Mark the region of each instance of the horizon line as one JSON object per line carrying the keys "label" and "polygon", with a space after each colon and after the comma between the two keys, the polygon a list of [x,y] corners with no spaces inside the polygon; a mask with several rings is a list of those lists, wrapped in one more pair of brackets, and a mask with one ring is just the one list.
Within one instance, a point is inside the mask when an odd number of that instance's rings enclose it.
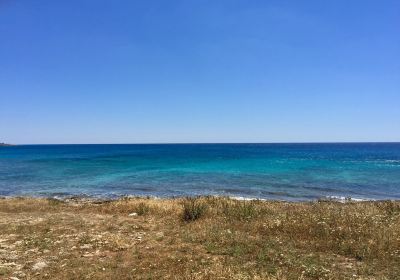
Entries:
{"label": "horizon line", "polygon": [[393,144],[399,144],[400,141],[312,141],[308,142],[304,141],[305,142],[299,141],[301,142],[145,142],[131,143],[127,142],[119,143],[62,143],[35,143],[37,144],[29,143],[16,144],[10,143],[3,143],[12,146],[19,146],[48,145],[210,145],[214,144],[214,145],[218,144],[222,145],[227,144],[386,144],[384,143]]}

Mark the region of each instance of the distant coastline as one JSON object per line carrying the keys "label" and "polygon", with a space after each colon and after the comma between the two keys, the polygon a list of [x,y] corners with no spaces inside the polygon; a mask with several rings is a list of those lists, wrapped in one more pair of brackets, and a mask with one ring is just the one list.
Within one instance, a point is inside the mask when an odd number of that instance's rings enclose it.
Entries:
{"label": "distant coastline", "polygon": [[14,146],[14,145],[6,143],[0,143],[0,146]]}

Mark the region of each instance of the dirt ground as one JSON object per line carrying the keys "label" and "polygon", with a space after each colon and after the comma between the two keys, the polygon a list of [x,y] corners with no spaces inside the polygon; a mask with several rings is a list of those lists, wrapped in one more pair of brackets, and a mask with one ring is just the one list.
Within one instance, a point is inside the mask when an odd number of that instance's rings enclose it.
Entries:
{"label": "dirt ground", "polygon": [[357,202],[341,203],[330,201],[299,203],[256,201],[239,201],[226,198],[203,197],[195,199],[161,199],[129,198],[112,201],[90,201],[79,199],[60,201],[52,199],[17,198],[0,199],[0,279],[208,279],[400,279],[400,202]]}

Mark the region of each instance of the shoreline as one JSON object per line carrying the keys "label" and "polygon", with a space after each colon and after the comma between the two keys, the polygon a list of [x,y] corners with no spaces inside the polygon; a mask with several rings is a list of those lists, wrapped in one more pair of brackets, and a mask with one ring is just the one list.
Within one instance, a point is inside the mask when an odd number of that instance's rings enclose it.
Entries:
{"label": "shoreline", "polygon": [[314,199],[294,200],[260,198],[258,197],[235,196],[223,195],[199,195],[177,196],[162,196],[140,195],[122,195],[110,197],[104,196],[76,195],[67,195],[63,196],[55,195],[1,195],[0,199],[17,199],[21,198],[26,199],[52,199],[65,202],[72,201],[79,201],[99,203],[104,202],[116,201],[128,199],[143,199],[166,200],[176,200],[188,198],[219,198],[243,201],[277,202],[288,203],[302,203],[325,202],[337,202],[341,203],[356,202],[377,202],[394,201],[392,202],[400,201],[400,199],[373,199],[359,198],[340,196],[327,196]]}

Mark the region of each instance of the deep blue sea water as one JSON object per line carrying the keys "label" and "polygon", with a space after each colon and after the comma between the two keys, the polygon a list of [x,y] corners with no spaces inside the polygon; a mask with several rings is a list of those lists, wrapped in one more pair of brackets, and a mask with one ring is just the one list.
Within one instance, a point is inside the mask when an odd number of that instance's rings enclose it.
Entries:
{"label": "deep blue sea water", "polygon": [[0,147],[0,196],[45,196],[66,197],[78,195],[115,198],[124,195],[146,195],[164,197],[195,195],[223,195],[239,197],[287,200],[310,200],[328,197],[350,197],[358,199],[400,199],[400,143],[362,143],[358,144],[179,144],[157,145],[28,145]]}

